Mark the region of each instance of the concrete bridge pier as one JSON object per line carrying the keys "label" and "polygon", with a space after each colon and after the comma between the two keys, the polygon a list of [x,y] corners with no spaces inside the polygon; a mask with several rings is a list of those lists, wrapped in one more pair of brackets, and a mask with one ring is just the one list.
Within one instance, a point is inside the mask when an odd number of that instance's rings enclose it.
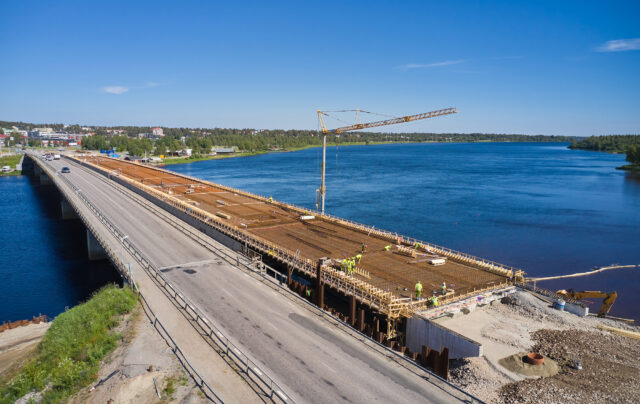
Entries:
{"label": "concrete bridge pier", "polygon": [[88,256],[89,260],[93,261],[100,260],[108,258],[106,252],[92,233],[89,229],[86,229],[87,244]]}
{"label": "concrete bridge pier", "polygon": [[78,219],[78,217],[72,206],[70,204],[65,198],[61,198],[60,202],[61,210],[61,216],[63,220],[67,220]]}

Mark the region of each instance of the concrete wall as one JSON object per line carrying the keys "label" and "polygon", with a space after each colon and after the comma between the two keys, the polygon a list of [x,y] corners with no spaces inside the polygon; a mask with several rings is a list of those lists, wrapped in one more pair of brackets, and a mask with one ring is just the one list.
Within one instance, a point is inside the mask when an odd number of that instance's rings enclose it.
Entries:
{"label": "concrete wall", "polygon": [[583,305],[568,303],[568,301],[565,305],[564,311],[566,311],[579,316],[584,317],[588,315],[589,311],[589,307],[587,306],[581,306]]}
{"label": "concrete wall", "polygon": [[421,352],[423,345],[440,352],[443,346],[449,348],[449,359],[455,359],[469,357],[477,357],[483,355],[483,348],[481,344],[458,333],[424,318],[418,317],[414,317],[407,320],[406,339],[406,346],[413,352]]}

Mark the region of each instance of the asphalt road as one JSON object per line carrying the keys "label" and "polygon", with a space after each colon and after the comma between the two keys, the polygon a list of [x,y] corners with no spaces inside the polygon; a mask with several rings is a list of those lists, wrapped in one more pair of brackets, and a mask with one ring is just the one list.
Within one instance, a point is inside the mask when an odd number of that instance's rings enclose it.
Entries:
{"label": "asphalt road", "polygon": [[246,354],[259,364],[279,384],[299,402],[350,402],[359,403],[382,402],[386,403],[451,402],[456,400],[441,388],[441,384],[435,385],[345,333],[238,269],[217,258],[214,254],[130,198],[111,188],[87,169],[67,160],[48,162],[59,171],[65,165],[72,169],[66,176],[125,234],[147,258],[163,271],[170,281],[174,283]]}

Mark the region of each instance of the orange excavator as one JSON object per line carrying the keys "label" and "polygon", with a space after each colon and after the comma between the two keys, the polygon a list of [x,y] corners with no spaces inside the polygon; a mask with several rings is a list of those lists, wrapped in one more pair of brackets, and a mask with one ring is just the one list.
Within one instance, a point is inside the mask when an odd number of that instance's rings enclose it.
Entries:
{"label": "orange excavator", "polygon": [[609,312],[611,308],[618,296],[616,291],[609,293],[598,291],[575,291],[572,289],[567,290],[560,290],[555,293],[562,297],[570,298],[576,300],[581,300],[587,298],[604,298],[603,304],[598,314],[598,317],[605,317]]}

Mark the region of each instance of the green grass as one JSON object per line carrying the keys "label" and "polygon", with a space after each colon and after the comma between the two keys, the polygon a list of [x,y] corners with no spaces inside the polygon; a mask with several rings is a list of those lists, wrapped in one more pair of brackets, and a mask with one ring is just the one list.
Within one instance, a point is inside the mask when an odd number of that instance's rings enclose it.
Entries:
{"label": "green grass", "polygon": [[[11,168],[15,170],[15,166],[19,163],[22,157],[22,155],[10,155],[12,156],[0,157],[0,168],[7,165],[11,167]],[[10,173],[4,173],[0,172],[0,175],[19,175],[22,173],[19,171],[14,171]]]}
{"label": "green grass", "polygon": [[639,165],[635,165],[629,164],[630,165],[626,165],[618,167],[616,169],[634,172],[640,172],[640,167]]}
{"label": "green grass", "polygon": [[12,378],[0,386],[0,403],[10,403],[32,391],[42,392],[42,402],[49,403],[61,402],[85,386],[96,380],[101,360],[118,346],[121,335],[112,331],[119,323],[122,315],[131,311],[138,304],[135,295],[128,289],[121,289],[115,286],[107,286],[95,293],[90,300],[59,315],[47,331],[37,350],[35,358],[26,365]]}

